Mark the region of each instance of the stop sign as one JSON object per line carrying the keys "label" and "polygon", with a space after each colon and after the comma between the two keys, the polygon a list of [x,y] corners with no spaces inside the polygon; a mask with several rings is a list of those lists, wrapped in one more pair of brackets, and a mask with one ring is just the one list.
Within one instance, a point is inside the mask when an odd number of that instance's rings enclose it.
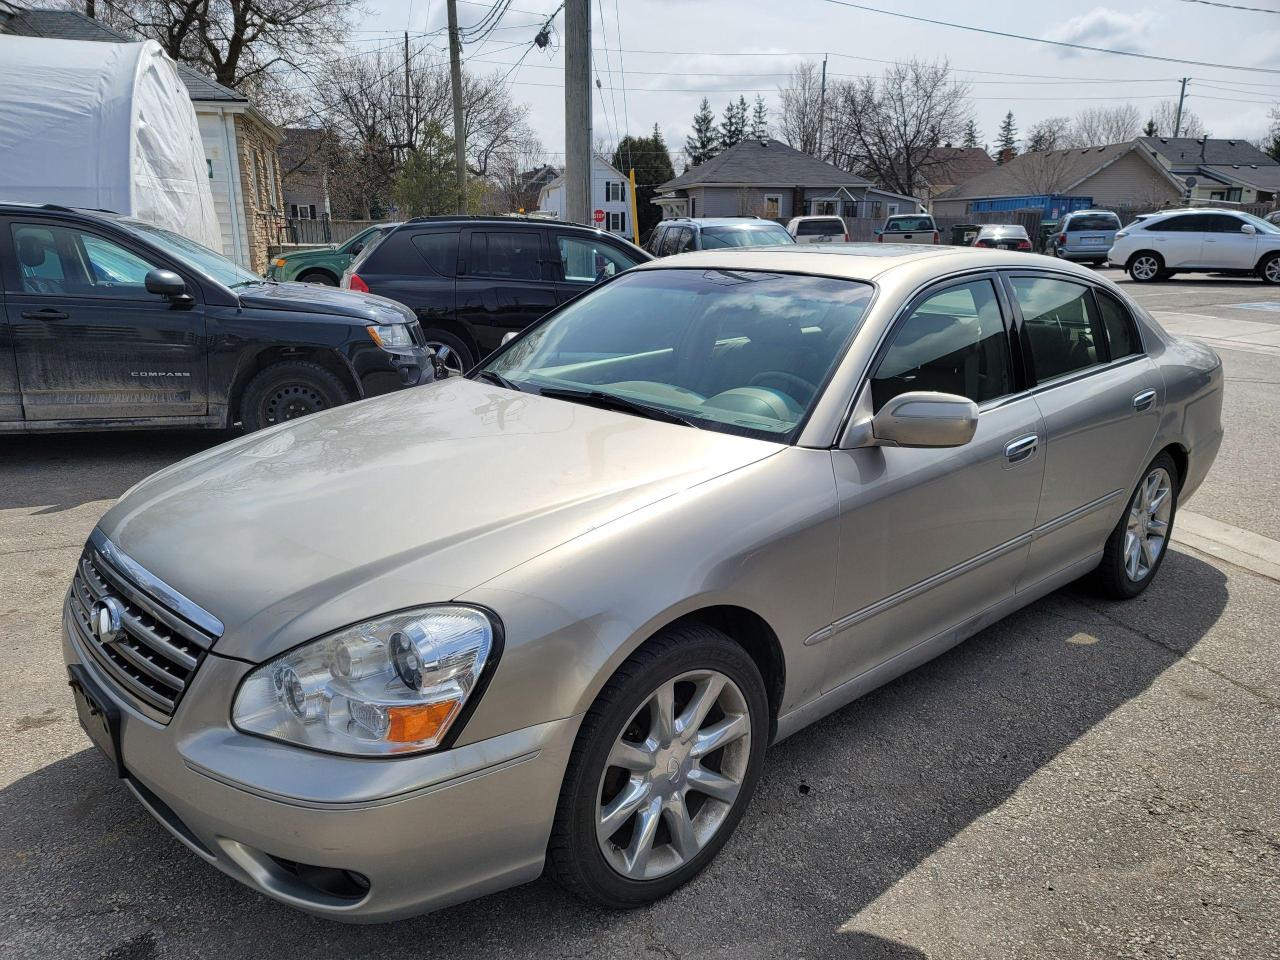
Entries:
{"label": "stop sign", "polygon": [[603,222],[605,218],[605,212],[601,209],[595,209],[593,216],[594,222],[598,224]]}

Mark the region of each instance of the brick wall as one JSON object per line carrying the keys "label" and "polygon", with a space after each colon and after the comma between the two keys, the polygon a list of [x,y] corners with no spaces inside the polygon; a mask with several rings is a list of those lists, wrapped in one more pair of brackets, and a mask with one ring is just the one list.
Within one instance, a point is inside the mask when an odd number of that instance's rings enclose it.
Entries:
{"label": "brick wall", "polygon": [[282,196],[280,166],[276,152],[277,138],[272,131],[248,113],[235,116],[236,139],[251,269],[259,273],[266,271],[270,245],[276,241],[273,232],[274,215],[281,210]]}

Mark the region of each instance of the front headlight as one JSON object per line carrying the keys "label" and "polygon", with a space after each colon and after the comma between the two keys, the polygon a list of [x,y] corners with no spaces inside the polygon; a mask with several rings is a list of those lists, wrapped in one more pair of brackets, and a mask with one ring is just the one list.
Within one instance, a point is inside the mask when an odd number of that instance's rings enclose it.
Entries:
{"label": "front headlight", "polygon": [[407,324],[387,324],[366,327],[369,335],[381,348],[404,348],[412,346],[412,339]]}
{"label": "front headlight", "polygon": [[232,711],[233,724],[242,731],[331,752],[362,755],[392,755],[438,747],[463,708],[494,652],[495,628],[488,615],[477,609],[455,605],[441,605],[410,610],[361,623],[305,644],[255,669],[246,677],[237,694]]}

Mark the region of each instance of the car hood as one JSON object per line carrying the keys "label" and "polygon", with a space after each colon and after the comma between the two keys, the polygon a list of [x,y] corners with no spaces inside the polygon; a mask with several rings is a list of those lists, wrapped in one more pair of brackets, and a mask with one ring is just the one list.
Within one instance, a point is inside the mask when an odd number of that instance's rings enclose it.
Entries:
{"label": "car hood", "polygon": [[132,489],[100,521],[100,530],[131,558],[226,625],[214,651],[256,662],[338,627],[416,604],[447,601],[549,549],[645,506],[777,453],[782,445],[665,423],[455,378],[322,413],[233,441],[163,470]]}
{"label": "car hood", "polygon": [[310,249],[281,255],[279,259],[284,259],[290,264],[304,263],[319,260],[326,260],[332,257],[337,250],[336,244],[323,247]]}
{"label": "car hood", "polygon": [[398,302],[376,295],[327,286],[294,282],[269,282],[235,290],[243,306],[261,309],[297,311],[349,318],[365,323],[402,323],[412,321],[415,317],[412,311]]}

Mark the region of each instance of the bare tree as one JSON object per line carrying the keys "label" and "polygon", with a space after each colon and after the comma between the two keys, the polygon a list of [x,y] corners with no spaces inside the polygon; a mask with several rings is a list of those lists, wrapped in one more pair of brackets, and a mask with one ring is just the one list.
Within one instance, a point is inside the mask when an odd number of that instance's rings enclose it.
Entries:
{"label": "bare tree", "polygon": [[1132,140],[1140,134],[1144,122],[1140,113],[1131,103],[1110,107],[1102,107],[1085,109],[1076,114],[1071,123],[1068,141],[1064,146],[1099,146]]}
{"label": "bare tree", "polygon": [[923,191],[930,171],[944,160],[931,153],[941,143],[962,140],[970,116],[967,85],[954,81],[948,63],[916,61],[890,66],[880,79],[868,78],[828,85],[828,158],[847,170],[861,171],[889,190],[909,196]]}
{"label": "bare tree", "polygon": [[290,68],[304,72],[310,65],[333,58],[335,45],[347,32],[350,17],[357,9],[359,0],[111,0],[100,12],[105,21],[141,36],[157,40],[172,58],[201,68],[226,86],[238,89],[251,82],[262,82],[271,74]]}
{"label": "bare tree", "polygon": [[[1168,100],[1159,102],[1151,111],[1150,120],[1154,125],[1156,131],[1155,136],[1164,137],[1173,137],[1177,111],[1177,100]],[[1178,137],[1200,138],[1209,135],[1202,120],[1184,106]]]}
{"label": "bare tree", "polygon": [[1075,149],[1067,148],[1024,153],[1016,162],[1008,166],[1008,170],[1029,194],[1057,194],[1068,188],[1076,178],[1073,174]]}
{"label": "bare tree", "polygon": [[1071,122],[1070,118],[1061,116],[1047,118],[1034,124],[1028,129],[1025,140],[1026,152],[1042,152],[1056,149],[1068,145]]}
{"label": "bare tree", "polygon": [[781,107],[778,130],[783,140],[792,147],[803,152],[816,155],[820,117],[820,101],[821,81],[819,64],[812,61],[804,61],[794,68],[785,86],[779,88]]}

